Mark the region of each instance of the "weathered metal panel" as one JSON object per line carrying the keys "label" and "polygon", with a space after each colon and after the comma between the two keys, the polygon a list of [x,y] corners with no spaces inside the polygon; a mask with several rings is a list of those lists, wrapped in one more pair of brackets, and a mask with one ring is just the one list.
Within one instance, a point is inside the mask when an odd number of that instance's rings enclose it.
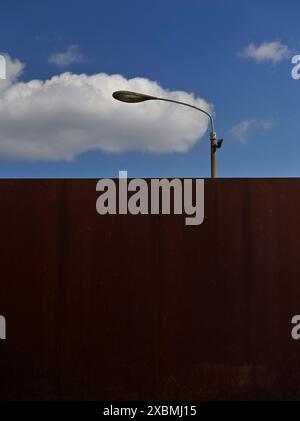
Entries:
{"label": "weathered metal panel", "polygon": [[300,343],[291,339],[291,317],[300,313],[300,284],[299,267],[300,245],[300,179],[218,179],[205,181],[205,220],[201,226],[186,226],[181,215],[137,216],[114,215],[100,216],[96,213],[96,180],[0,180],[0,261],[1,265],[0,312],[7,318],[7,339],[0,342],[0,399],[285,399],[300,398]]}

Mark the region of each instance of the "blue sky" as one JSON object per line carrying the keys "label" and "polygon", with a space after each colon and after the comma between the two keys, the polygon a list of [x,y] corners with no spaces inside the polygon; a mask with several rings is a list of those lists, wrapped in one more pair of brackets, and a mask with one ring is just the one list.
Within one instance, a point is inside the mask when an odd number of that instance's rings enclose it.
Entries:
{"label": "blue sky", "polygon": [[[190,93],[214,105],[217,135],[224,138],[224,146],[218,153],[218,173],[220,177],[300,177],[300,135],[300,81],[291,78],[291,55],[300,54],[300,34],[299,27],[300,3],[296,0],[284,1],[274,0],[253,1],[221,0],[204,1],[196,0],[108,0],[88,0],[84,2],[58,1],[12,1],[1,6],[0,27],[0,50],[27,65],[18,80],[26,82],[36,79],[45,80],[67,71],[76,74],[120,74],[126,79],[141,77],[157,82],[165,89]],[[0,177],[58,177],[116,177],[119,170],[127,169],[129,177],[210,177],[208,132],[184,152],[154,153],[136,150],[113,153],[97,150],[84,151],[67,161],[63,159],[23,159],[19,157],[0,155]],[[272,43],[286,48],[278,58],[259,57],[259,46]],[[59,62],[57,54],[65,54],[69,51],[70,63],[63,66]],[[182,119],[189,118],[184,114],[194,112],[181,107]],[[251,57],[249,47],[252,43],[256,49]],[[118,124],[114,116],[111,126]],[[4,138],[0,128],[0,143]],[[157,125],[164,125],[161,118]],[[133,105],[121,104],[128,108]]]}

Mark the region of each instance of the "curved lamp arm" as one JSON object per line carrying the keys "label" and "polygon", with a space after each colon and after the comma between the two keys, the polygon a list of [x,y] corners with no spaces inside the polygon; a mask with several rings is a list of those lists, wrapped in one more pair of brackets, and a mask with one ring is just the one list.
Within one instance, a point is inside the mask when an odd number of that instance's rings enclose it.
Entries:
{"label": "curved lamp arm", "polygon": [[211,128],[211,132],[213,132],[215,131],[214,126],[215,128],[214,121],[214,120],[211,114],[208,112],[200,108],[190,104],[179,101],[168,99],[158,97],[154,97],[151,99],[154,99],[167,102],[175,103],[177,104],[186,106],[197,110],[203,113],[209,117]]}

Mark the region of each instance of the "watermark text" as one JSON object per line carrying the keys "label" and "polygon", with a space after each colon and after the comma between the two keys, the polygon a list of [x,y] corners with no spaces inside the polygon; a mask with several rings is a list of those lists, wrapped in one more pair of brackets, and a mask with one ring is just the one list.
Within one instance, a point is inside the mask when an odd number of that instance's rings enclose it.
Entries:
{"label": "watermark text", "polygon": [[291,75],[294,80],[299,80],[300,78],[300,55],[295,55],[292,59],[292,64],[296,65],[292,68],[292,70]]}
{"label": "watermark text", "polygon": [[0,55],[0,80],[5,80],[6,78],[6,60],[4,56],[2,55]]}
{"label": "watermark text", "polygon": [[147,181],[144,179],[132,179],[128,182],[127,175],[127,171],[119,171],[119,181],[117,184],[114,179],[101,179],[97,182],[96,191],[101,192],[96,202],[96,207],[97,213],[101,215],[112,214],[127,214],[136,215],[140,214],[145,215],[149,214],[153,215],[162,214],[166,215],[171,214],[172,208],[174,214],[186,214],[185,225],[201,225],[204,219],[204,179],[194,179],[151,179]]}
{"label": "watermark text", "polygon": [[6,338],[6,320],[4,316],[0,315],[0,340],[5,340]]}

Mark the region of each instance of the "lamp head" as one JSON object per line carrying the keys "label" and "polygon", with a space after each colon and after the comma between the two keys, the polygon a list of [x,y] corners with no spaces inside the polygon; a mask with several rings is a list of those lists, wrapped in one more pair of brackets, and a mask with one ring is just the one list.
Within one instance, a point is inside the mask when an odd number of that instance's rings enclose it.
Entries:
{"label": "lamp head", "polygon": [[117,91],[112,94],[112,95],[114,99],[124,102],[129,103],[134,103],[145,102],[143,101],[158,99],[155,97],[139,93],[128,91]]}

